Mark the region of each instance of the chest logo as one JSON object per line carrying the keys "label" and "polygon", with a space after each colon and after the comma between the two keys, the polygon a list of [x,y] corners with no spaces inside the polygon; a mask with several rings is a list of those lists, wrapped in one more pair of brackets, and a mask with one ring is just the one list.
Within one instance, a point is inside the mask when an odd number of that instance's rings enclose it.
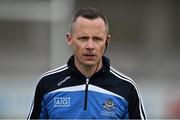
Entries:
{"label": "chest logo", "polygon": [[54,100],[54,107],[69,107],[70,105],[70,97],[55,97]]}
{"label": "chest logo", "polygon": [[57,86],[60,86],[69,79],[70,79],[70,76],[67,76],[66,78],[58,83]]}
{"label": "chest logo", "polygon": [[103,108],[106,110],[111,111],[116,109],[116,106],[113,100],[113,99],[110,98],[106,100],[105,103],[102,104]]}

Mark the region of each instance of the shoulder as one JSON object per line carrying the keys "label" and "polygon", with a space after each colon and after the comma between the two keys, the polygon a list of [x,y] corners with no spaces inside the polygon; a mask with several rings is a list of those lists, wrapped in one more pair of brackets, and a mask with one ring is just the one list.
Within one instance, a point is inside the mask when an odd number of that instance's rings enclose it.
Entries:
{"label": "shoulder", "polygon": [[41,79],[48,76],[54,75],[58,73],[60,73],[68,69],[68,67],[66,63],[65,65],[64,65],[52,70],[50,70],[44,73],[40,76],[40,80]]}
{"label": "shoulder", "polygon": [[126,75],[117,70],[111,66],[110,67],[110,73],[118,79],[120,80],[124,83],[126,83],[126,85],[130,86],[133,90],[137,91],[139,94],[140,95],[138,86],[137,85],[134,81],[134,80],[129,77]]}
{"label": "shoulder", "polygon": [[46,82],[48,80],[52,80],[50,79],[57,78],[59,76],[64,76],[62,75],[66,73],[65,72],[68,68],[67,64],[64,65],[59,67],[48,71],[42,74],[39,78],[39,84],[43,83],[41,82]]}
{"label": "shoulder", "polygon": [[111,66],[110,67],[110,73],[115,76],[119,79],[123,81],[131,84],[135,84],[135,83],[131,78],[124,74],[119,71]]}
{"label": "shoulder", "polygon": [[63,66],[57,68],[46,72],[42,74],[39,78],[36,88],[36,92],[41,93],[41,95],[43,95],[55,89],[57,89],[58,85],[57,87],[57,83],[63,79],[63,78],[67,73],[67,69],[68,69],[67,65],[63,65]]}
{"label": "shoulder", "polygon": [[133,81],[131,78],[124,74],[119,71],[111,66],[110,67],[110,73],[121,79],[126,81],[131,82]]}

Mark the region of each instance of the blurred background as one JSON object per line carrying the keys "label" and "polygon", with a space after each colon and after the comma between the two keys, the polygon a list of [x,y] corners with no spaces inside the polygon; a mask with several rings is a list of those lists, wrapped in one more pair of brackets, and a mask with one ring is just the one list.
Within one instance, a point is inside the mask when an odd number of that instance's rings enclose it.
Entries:
{"label": "blurred background", "polygon": [[1,0],[0,3],[0,118],[26,118],[30,109],[34,94],[35,87],[39,80],[39,76],[45,71],[56,68],[66,63],[70,55],[72,54],[71,49],[66,43],[66,37],[65,35],[68,30],[70,21],[73,11],[80,7],[91,6],[100,9],[108,18],[110,26],[110,32],[112,36],[112,40],[105,55],[111,58],[111,63],[115,68],[129,76],[137,83],[141,91],[147,116],[149,119],[180,118],[180,0]]}

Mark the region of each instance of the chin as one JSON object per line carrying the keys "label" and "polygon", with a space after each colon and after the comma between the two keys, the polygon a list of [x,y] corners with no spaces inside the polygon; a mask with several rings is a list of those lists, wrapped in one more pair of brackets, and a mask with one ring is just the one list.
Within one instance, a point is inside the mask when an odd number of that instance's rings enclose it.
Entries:
{"label": "chin", "polygon": [[85,62],[84,65],[90,67],[95,66],[97,64],[94,62]]}

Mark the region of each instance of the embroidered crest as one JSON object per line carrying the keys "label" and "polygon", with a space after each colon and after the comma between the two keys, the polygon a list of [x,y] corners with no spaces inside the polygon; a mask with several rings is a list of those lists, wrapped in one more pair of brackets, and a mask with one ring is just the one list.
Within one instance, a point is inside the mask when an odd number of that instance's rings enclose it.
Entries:
{"label": "embroidered crest", "polygon": [[111,111],[116,109],[116,106],[113,100],[113,99],[110,98],[106,100],[105,103],[102,104],[103,108],[106,110]]}

